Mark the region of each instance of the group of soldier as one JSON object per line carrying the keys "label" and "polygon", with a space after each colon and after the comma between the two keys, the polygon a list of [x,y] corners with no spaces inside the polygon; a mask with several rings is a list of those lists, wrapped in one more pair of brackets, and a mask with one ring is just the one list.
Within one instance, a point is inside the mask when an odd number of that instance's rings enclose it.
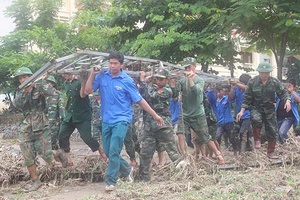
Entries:
{"label": "group of soldier", "polygon": [[[221,150],[221,143],[223,139],[226,146],[231,146],[235,157],[242,151],[241,146],[242,136],[246,135],[246,149],[252,151],[252,135],[254,139],[254,148],[260,148],[260,130],[264,126],[268,143],[267,154],[268,158],[276,158],[274,152],[278,134],[280,143],[284,143],[287,138],[287,132],[290,127],[299,123],[299,115],[296,107],[300,99],[294,88],[295,84],[292,80],[285,86],[277,79],[269,75],[273,68],[266,62],[260,63],[257,69],[259,75],[252,78],[246,74],[241,75],[238,81],[232,81],[230,90],[222,86],[213,87],[206,85],[204,80],[195,73],[196,63],[195,58],[185,58],[182,65],[183,74],[178,80],[170,77],[170,71],[163,68],[158,69],[153,76],[147,78],[145,72],[141,71],[137,83],[122,70],[124,57],[120,52],[111,52],[109,56],[109,71],[102,71],[100,66],[95,67],[89,74],[83,73],[78,77],[69,73],[62,74],[67,98],[66,106],[63,100],[64,94],[55,89],[56,79],[52,76],[46,76],[38,81],[27,85],[24,89],[18,91],[12,105],[23,111],[24,119],[21,123],[19,137],[21,150],[31,179],[24,187],[24,191],[33,191],[38,189],[42,184],[38,177],[36,167],[36,157],[39,153],[47,163],[52,164],[54,159],[61,162],[63,167],[73,166],[73,162],[70,155],[70,137],[76,128],[82,139],[90,148],[93,152],[98,151],[103,161],[108,163],[105,178],[106,185],[105,190],[109,192],[114,190],[120,175],[124,181],[133,182],[133,172],[137,164],[135,150],[139,152],[139,173],[136,178],[142,181],[150,181],[150,170],[153,157],[156,150],[161,159],[162,152],[166,151],[172,162],[184,162],[188,153],[187,146],[193,146],[195,158],[210,156],[214,154],[219,166],[225,163]],[[144,128],[140,134],[136,134],[134,123],[140,117],[132,112],[138,110],[137,104],[144,110],[142,118]],[[15,74],[21,84],[29,78],[32,73],[28,67],[22,67]],[[124,144],[130,160],[130,164],[120,155]],[[236,119],[232,116],[231,103],[235,104]],[[170,103],[177,106],[175,110],[170,108]]]}

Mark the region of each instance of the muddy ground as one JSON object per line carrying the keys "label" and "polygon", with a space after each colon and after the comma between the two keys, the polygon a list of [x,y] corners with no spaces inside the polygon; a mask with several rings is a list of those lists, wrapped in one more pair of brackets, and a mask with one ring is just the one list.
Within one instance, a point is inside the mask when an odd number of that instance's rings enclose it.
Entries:
{"label": "muddy ground", "polygon": [[[74,166],[67,169],[61,169],[59,164],[53,169],[48,169],[40,158],[39,168],[44,184],[38,191],[28,193],[24,193],[21,189],[26,180],[26,172],[15,135],[17,132],[17,124],[10,124],[2,120],[0,127],[0,200],[29,199],[56,200],[68,200],[125,199],[201,199],[299,199],[300,193],[300,175],[299,171],[300,159],[299,153],[300,149],[300,138],[292,137],[287,146],[278,146],[276,153],[280,156],[280,159],[271,162],[265,155],[266,149],[265,145],[259,150],[241,155],[235,159],[232,152],[226,150],[224,153],[226,160],[226,165],[217,167],[215,159],[202,159],[196,162],[191,156],[187,159],[188,165],[176,170],[174,165],[169,163],[169,159],[166,158],[164,167],[160,169],[153,167],[152,173],[152,181],[148,183],[135,182],[131,184],[120,181],[118,183],[117,190],[109,194],[104,191],[105,185],[101,178],[104,173],[105,168],[105,164],[100,162],[97,153],[92,153],[86,145],[74,134],[71,144],[72,157],[75,162]],[[126,153],[122,152],[123,156],[127,158]]]}

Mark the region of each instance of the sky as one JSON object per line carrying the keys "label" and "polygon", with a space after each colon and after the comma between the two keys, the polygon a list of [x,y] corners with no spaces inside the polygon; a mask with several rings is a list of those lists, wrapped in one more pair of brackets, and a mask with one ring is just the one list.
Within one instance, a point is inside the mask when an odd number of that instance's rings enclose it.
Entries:
{"label": "sky", "polygon": [[7,6],[11,4],[12,0],[0,0],[0,25],[1,23],[0,32],[0,36],[2,36],[6,35],[13,30],[15,26],[12,19],[10,18],[5,17],[3,12]]}

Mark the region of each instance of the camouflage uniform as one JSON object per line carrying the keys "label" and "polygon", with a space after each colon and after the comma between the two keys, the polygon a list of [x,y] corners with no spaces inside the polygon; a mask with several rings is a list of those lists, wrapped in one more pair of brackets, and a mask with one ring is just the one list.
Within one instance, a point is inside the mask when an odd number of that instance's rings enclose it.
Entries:
{"label": "camouflage uniform", "polygon": [[[267,153],[268,158],[277,158],[273,154],[275,150],[276,143],[277,129],[277,124],[275,106],[274,107],[275,99],[275,92],[279,98],[285,102],[290,99],[288,94],[284,87],[279,80],[273,77],[268,76],[267,83],[263,84],[260,76],[255,76],[254,78],[249,80],[246,90],[245,90],[242,108],[249,109],[251,110],[251,118],[253,130],[253,134],[255,142],[255,148],[261,148],[260,139],[260,134],[262,126],[265,125],[265,130],[268,142]],[[271,72],[272,68],[269,63],[265,62],[261,62],[258,66],[257,71],[263,73]]]}
{"label": "camouflage uniform", "polygon": [[203,103],[205,111],[206,119],[208,127],[209,134],[211,135],[211,140],[214,141],[216,140],[217,123],[217,121],[215,115],[214,115],[211,107],[205,94],[204,93],[204,98]]}
{"label": "camouflage uniform", "polygon": [[165,125],[161,127],[158,127],[157,123],[153,120],[152,116],[147,113],[144,118],[144,132],[141,139],[140,165],[139,172],[142,180],[146,181],[150,181],[149,169],[150,171],[150,163],[158,143],[166,150],[171,160],[175,161],[179,158],[179,154],[176,146],[170,111],[170,100],[172,97],[172,90],[166,84],[163,88],[163,93],[159,94],[154,87],[147,86],[145,82],[142,82],[140,86],[141,90],[145,92],[142,95],[156,112],[159,115],[163,118]]}
{"label": "camouflage uniform", "polygon": [[40,154],[45,161],[49,164],[53,159],[53,154],[51,146],[51,133],[49,127],[48,120],[45,112],[46,108],[46,103],[45,98],[55,94],[55,89],[45,82],[40,80],[38,83],[34,83],[32,90],[28,93],[23,90],[16,93],[16,97],[13,102],[16,107],[22,110],[23,114],[25,117],[20,126],[19,140],[22,153],[24,157],[26,167],[35,164],[36,154]]}
{"label": "camouflage uniform", "polygon": [[90,100],[92,112],[92,125],[91,129],[92,131],[92,135],[98,142],[102,142],[101,137],[102,131],[101,133],[102,125],[102,118],[100,113],[101,105],[96,98],[96,96],[99,96],[99,93],[94,93],[92,94],[94,95],[90,96]]}
{"label": "camouflage uniform", "polygon": [[46,100],[47,104],[48,116],[50,132],[51,132],[51,143],[53,151],[58,149],[58,137],[60,126],[61,123],[65,115],[65,98],[63,93],[58,90],[54,90],[56,91],[56,94],[47,98]]}
{"label": "camouflage uniform", "polygon": [[278,79],[273,77],[269,77],[269,79],[264,86],[261,81],[259,76],[255,76],[254,78],[249,80],[248,86],[245,91],[242,107],[247,109],[251,109],[251,118],[252,124],[254,129],[258,127],[261,128],[265,123],[266,133],[269,140],[276,140],[276,128],[277,130],[276,121],[276,115],[274,103],[275,101],[275,93],[282,99],[286,100],[289,99],[288,95],[285,89],[281,83]]}

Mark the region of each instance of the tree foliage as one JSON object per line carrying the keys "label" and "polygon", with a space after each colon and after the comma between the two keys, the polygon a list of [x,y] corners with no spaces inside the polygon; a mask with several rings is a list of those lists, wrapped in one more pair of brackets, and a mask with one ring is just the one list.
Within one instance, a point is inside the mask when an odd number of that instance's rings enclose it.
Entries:
{"label": "tree foliage", "polygon": [[249,41],[250,44],[256,45],[257,50],[262,51],[269,49],[271,49],[274,54],[277,65],[278,78],[282,80],[282,73],[283,61],[287,48],[294,49],[299,48],[300,14],[300,9],[299,2],[295,0],[288,0],[284,1],[278,0],[232,0],[233,4],[231,7],[231,15],[226,18],[228,24],[234,24],[240,28],[244,35]]}
{"label": "tree foliage", "polygon": [[16,30],[26,30],[31,28],[33,22],[32,13],[33,11],[31,3],[30,5],[30,0],[13,0],[11,5],[7,7],[5,11],[4,12],[6,16],[11,18],[14,19],[14,22],[16,26]]}

